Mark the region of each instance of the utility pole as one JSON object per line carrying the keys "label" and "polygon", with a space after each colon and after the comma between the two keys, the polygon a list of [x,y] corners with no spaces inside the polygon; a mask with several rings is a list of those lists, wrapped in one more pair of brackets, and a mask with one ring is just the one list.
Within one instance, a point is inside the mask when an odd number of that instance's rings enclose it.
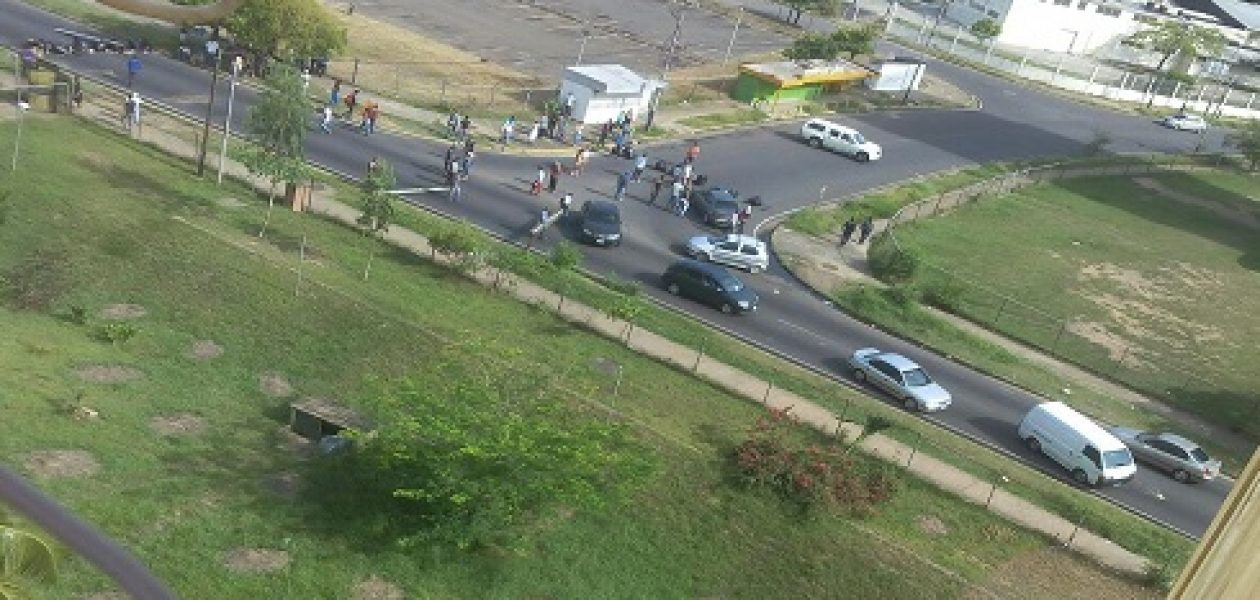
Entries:
{"label": "utility pole", "polygon": [[741,5],[738,9],[737,17],[723,60],[723,64],[725,64],[729,61],[737,35],[741,25],[743,15],[745,10]]}
{"label": "utility pole", "polygon": [[[675,27],[670,39],[663,66],[662,81],[666,80],[673,65],[674,57],[679,45],[683,25],[687,9],[691,6],[692,0],[672,0],[669,6],[669,11],[675,19]],[[645,125],[645,129],[651,129],[659,103],[660,91],[658,90],[653,97]]]}
{"label": "utility pole", "polygon": [[230,136],[235,90],[237,86],[239,73],[241,65],[240,56],[232,61],[229,85],[229,96],[224,124],[224,134],[222,140],[220,156],[218,163],[217,184],[221,185],[222,183],[228,143]]}
{"label": "utility pole", "polygon": [[935,32],[944,16],[949,4],[949,0],[942,0],[940,9],[937,14],[924,44],[930,48],[932,39],[933,39]]}
{"label": "utility pole", "polygon": [[223,52],[215,52],[215,62],[207,106],[207,111],[204,123],[203,133],[199,151],[198,164],[198,177],[204,176],[208,142],[208,137],[210,132],[216,88],[222,60]]}

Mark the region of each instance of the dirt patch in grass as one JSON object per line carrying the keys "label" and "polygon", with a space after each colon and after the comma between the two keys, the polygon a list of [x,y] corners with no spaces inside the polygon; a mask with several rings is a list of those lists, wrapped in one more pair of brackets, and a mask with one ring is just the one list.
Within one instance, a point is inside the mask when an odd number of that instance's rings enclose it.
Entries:
{"label": "dirt patch in grass", "polygon": [[143,305],[123,303],[109,305],[103,308],[99,311],[99,315],[102,319],[113,320],[131,320],[140,318],[148,315],[147,310]]}
{"label": "dirt patch in grass", "polygon": [[211,340],[196,340],[191,346],[187,354],[195,360],[202,361],[214,359],[223,354],[224,348]]}
{"label": "dirt patch in grass", "polygon": [[277,571],[286,568],[291,560],[288,551],[253,548],[236,548],[225,553],[223,561],[224,566],[231,571],[238,573],[264,573]]}
{"label": "dirt patch in grass", "polygon": [[130,382],[143,378],[143,373],[139,370],[132,367],[120,365],[88,365],[75,370],[75,375],[84,381],[95,383],[105,383],[109,384]]}
{"label": "dirt patch in grass", "polygon": [[267,492],[279,498],[286,500],[292,500],[296,498],[301,491],[303,483],[301,477],[298,473],[291,471],[285,471],[266,476],[263,480],[263,485]]}
{"label": "dirt patch in grass", "polygon": [[259,386],[261,391],[269,397],[280,398],[291,396],[295,391],[292,386],[284,375],[276,372],[268,372],[259,376]]}
{"label": "dirt patch in grass", "polygon": [[28,453],[23,458],[22,463],[26,470],[36,477],[47,479],[69,477],[80,477],[92,475],[100,470],[100,466],[91,453],[81,450],[47,450]]}
{"label": "dirt patch in grass", "polygon": [[204,418],[197,415],[185,413],[153,417],[150,421],[150,426],[157,434],[167,437],[188,437],[198,435],[206,429],[206,423]]}
{"label": "dirt patch in grass", "polygon": [[1154,600],[1163,597],[1157,591],[1134,582],[1112,575],[1072,553],[1054,546],[1050,546],[1022,554],[990,570],[988,578],[960,595],[960,600],[987,600],[993,598],[1043,598],[1059,600]]}
{"label": "dirt patch in grass", "polygon": [[919,530],[925,533],[938,536],[947,534],[950,531],[943,521],[937,517],[929,515],[919,515],[916,520],[916,525]]}
{"label": "dirt patch in grass", "polygon": [[233,197],[223,197],[215,200],[215,204],[223,208],[234,209],[242,208],[246,206],[245,202]]}
{"label": "dirt patch in grass", "polygon": [[1146,177],[1136,177],[1131,180],[1137,185],[1162,196],[1184,204],[1208,210],[1227,220],[1253,229],[1260,230],[1260,220],[1252,213],[1190,194],[1168,188],[1155,179]]}
{"label": "dirt patch in grass", "polygon": [[351,596],[352,600],[401,600],[404,596],[402,589],[396,585],[374,575],[353,585]]}

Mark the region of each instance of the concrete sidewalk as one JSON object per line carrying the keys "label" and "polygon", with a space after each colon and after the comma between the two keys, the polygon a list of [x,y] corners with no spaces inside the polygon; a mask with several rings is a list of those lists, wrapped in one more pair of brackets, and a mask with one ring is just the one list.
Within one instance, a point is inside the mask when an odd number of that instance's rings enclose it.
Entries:
{"label": "concrete sidewalk", "polygon": [[[524,301],[553,311],[563,319],[622,342],[638,352],[686,370],[749,401],[779,409],[791,408],[791,414],[800,422],[847,441],[858,439],[862,430],[858,424],[840,421],[833,413],[811,401],[709,357],[701,351],[674,342],[652,332],[610,317],[601,311],[563,297],[529,281],[488,267],[468,274],[472,279]],[[1108,540],[1003,489],[886,436],[874,434],[862,439],[858,447],[867,453],[900,466],[945,491],[979,505],[1012,522],[1050,537],[1075,551],[1117,571],[1141,576],[1149,565],[1147,559],[1115,545]],[[160,127],[150,125],[140,136],[143,141],[173,155],[195,161],[197,152],[195,144]],[[362,211],[332,199],[328,193],[315,192],[310,211],[354,228]],[[426,238],[415,232],[394,225],[384,234],[383,239],[428,261],[433,251]],[[107,128],[119,129],[116,112],[89,102],[78,114]],[[265,195],[269,186],[265,180],[252,177],[241,164],[228,160],[224,173],[248,183]]]}

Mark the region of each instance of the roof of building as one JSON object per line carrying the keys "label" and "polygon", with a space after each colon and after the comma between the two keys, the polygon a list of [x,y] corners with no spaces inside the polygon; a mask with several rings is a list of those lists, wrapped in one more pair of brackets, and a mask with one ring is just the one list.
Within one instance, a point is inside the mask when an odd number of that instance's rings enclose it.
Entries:
{"label": "roof of building", "polygon": [[598,93],[606,95],[637,95],[656,87],[663,87],[663,82],[647,79],[621,65],[613,64],[574,66],[566,68],[564,74],[565,79],[576,82]]}
{"label": "roof of building", "polygon": [[[1260,30],[1260,7],[1254,3],[1246,2],[1239,0],[1175,0],[1171,3],[1176,7],[1190,12],[1206,15],[1216,19],[1220,24],[1235,28],[1249,30]],[[1177,14],[1176,9],[1172,9],[1167,14]]]}
{"label": "roof of building", "polygon": [[840,59],[829,61],[817,59],[768,63],[752,63],[739,65],[741,72],[747,73],[774,84],[781,88],[796,87],[811,84],[824,84],[860,80],[871,76],[873,72],[864,66],[845,60]]}

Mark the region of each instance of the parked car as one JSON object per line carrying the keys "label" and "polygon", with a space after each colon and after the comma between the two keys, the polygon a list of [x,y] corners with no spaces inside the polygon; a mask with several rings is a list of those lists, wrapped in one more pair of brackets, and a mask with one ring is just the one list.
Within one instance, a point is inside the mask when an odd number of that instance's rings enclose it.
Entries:
{"label": "parked car", "polygon": [[1200,132],[1207,129],[1208,125],[1204,118],[1198,115],[1186,113],[1176,113],[1178,114],[1169,115],[1161,119],[1160,123],[1165,126],[1178,130]]}
{"label": "parked car", "polygon": [[691,202],[701,218],[706,224],[716,227],[729,228],[737,217],[739,210],[739,205],[736,199],[737,193],[723,188],[714,187],[703,190],[693,191],[691,195]]}
{"label": "parked car", "polygon": [[863,348],[854,352],[849,361],[855,378],[860,381],[869,382],[897,398],[907,410],[929,412],[944,410],[953,402],[948,391],[933,381],[927,373],[916,363],[901,355],[893,353],[886,353],[874,348]]}
{"label": "parked car", "polygon": [[769,258],[766,244],[754,236],[744,235],[704,235],[692,237],[689,241],[687,247],[689,255],[701,260],[724,264],[746,270],[751,273],[763,272],[768,268]]}
{"label": "parked car", "polygon": [[758,307],[759,299],[758,295],[737,278],[719,266],[690,259],[683,259],[668,267],[662,278],[665,289],[671,294],[690,298],[717,308],[724,313],[738,313],[755,311]]}
{"label": "parked car", "polygon": [[584,242],[602,246],[620,246],[622,239],[621,219],[618,205],[614,202],[603,200],[589,200],[584,203],[579,214],[579,223],[581,238]]}
{"label": "parked car", "polygon": [[866,140],[862,134],[855,129],[822,119],[813,118],[807,121],[801,126],[801,135],[809,145],[819,148],[825,148],[852,157],[857,161],[864,163],[873,160],[879,160],[882,156],[882,149],[880,145]]}
{"label": "parked car", "polygon": [[1188,439],[1172,433],[1153,433],[1125,427],[1113,427],[1108,430],[1128,447],[1137,460],[1169,473],[1176,481],[1184,483],[1209,480],[1220,474],[1221,462],[1212,459],[1199,445]]}
{"label": "parked car", "polygon": [[1061,402],[1045,402],[1032,408],[1018,426],[1017,434],[1031,450],[1041,452],[1067,470],[1075,481],[1083,485],[1098,486],[1123,483],[1133,478],[1137,471],[1131,451],[1114,435],[1083,415]]}

